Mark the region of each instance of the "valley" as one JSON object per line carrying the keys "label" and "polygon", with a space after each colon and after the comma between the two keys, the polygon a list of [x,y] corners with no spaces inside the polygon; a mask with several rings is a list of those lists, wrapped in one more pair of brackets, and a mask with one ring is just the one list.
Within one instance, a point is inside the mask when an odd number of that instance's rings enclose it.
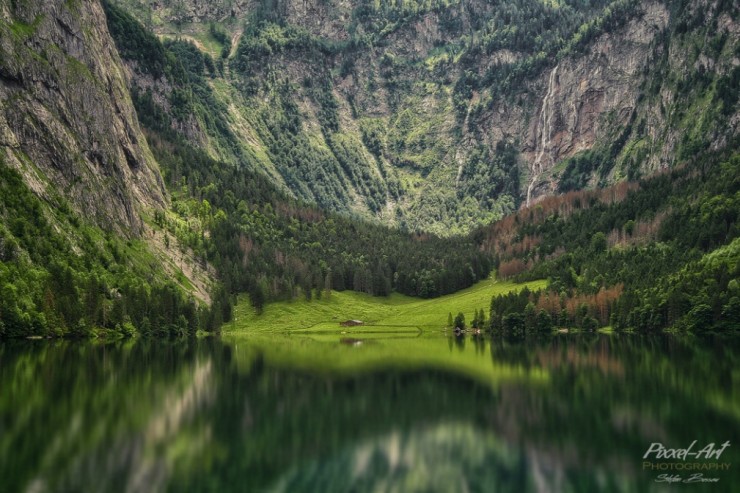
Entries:
{"label": "valley", "polygon": [[[740,457],[740,384],[738,340],[740,333],[740,15],[736,1],[720,0],[0,0],[0,490],[24,492],[434,492],[662,492],[661,466],[643,459],[655,443],[672,450],[690,443],[730,443],[721,460],[732,466]],[[738,491],[738,467],[707,468],[711,483],[691,485],[691,492]]]}
{"label": "valley", "polygon": [[[458,314],[481,331],[520,340],[565,329],[711,334],[736,332],[740,318],[738,255],[738,87],[740,62],[736,6],[723,2],[661,2],[625,0],[547,4],[525,0],[504,4],[470,1],[296,3],[289,0],[202,3],[110,0],[88,4],[2,4],[0,147],[0,337],[188,337],[228,331],[240,316],[252,329],[326,323],[340,316],[405,327],[457,325]],[[502,292],[528,282],[538,287],[518,294]]]}

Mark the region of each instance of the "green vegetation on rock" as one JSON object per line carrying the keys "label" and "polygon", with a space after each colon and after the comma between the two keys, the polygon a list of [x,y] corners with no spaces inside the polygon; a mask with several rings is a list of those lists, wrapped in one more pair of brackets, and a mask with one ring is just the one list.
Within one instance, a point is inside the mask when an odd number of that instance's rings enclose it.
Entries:
{"label": "green vegetation on rock", "polygon": [[93,226],[72,210],[64,198],[55,192],[49,204],[43,202],[25,185],[20,174],[6,164],[4,156],[0,156],[0,337],[51,336],[87,337],[93,335],[131,336],[137,333],[162,336],[194,334],[199,329],[216,330],[224,320],[216,303],[213,310],[199,304],[171,279],[141,240],[127,240]]}

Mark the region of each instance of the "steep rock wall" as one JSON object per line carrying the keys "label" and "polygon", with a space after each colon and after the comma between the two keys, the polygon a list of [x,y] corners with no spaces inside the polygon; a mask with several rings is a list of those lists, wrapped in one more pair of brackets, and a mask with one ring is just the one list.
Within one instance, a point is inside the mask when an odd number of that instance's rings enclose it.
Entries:
{"label": "steep rock wall", "polygon": [[[740,121],[735,86],[739,67],[737,7],[713,0],[682,2],[654,0],[596,1],[574,14],[581,7],[544,5],[539,2],[358,2],[351,0],[256,0],[239,4],[235,15],[241,24],[227,22],[224,27],[239,40],[224,62],[223,79],[211,85],[230,88],[228,104],[237,105],[245,118],[232,119],[231,128],[245,148],[267,149],[264,129],[272,116],[289,117],[294,132],[319,148],[328,159],[285,159],[280,152],[256,165],[280,174],[296,196],[332,208],[373,216],[382,221],[441,234],[453,234],[490,221],[549,194],[643,176],[690,158],[705,148],[718,149],[732,144]],[[340,192],[356,200],[318,200],[311,174],[300,171],[319,167],[323,161],[327,178],[342,183],[325,194],[333,198]],[[349,163],[334,144],[336,137],[361,143]],[[181,31],[208,46],[208,26],[191,25]],[[167,17],[161,3],[137,0]],[[192,15],[193,22],[209,22],[213,14]],[[375,207],[370,207],[365,190],[376,190]],[[198,1],[182,1],[191,12],[199,11]]]}
{"label": "steep rock wall", "polygon": [[[584,55],[568,57],[543,74],[531,87],[539,99],[536,104],[537,112],[526,118],[530,123],[520,137],[523,144],[521,150],[529,167],[530,177],[527,193],[527,202],[532,201],[532,194],[541,196],[556,191],[556,183],[540,181],[540,176],[563,159],[593,147],[599,139],[603,139],[627,124],[639,105],[640,87],[646,66],[649,62],[653,42],[668,25],[669,14],[664,4],[648,3],[640,6],[641,12],[623,28],[613,33],[606,33],[596,39]],[[495,119],[492,123],[493,131],[503,133],[516,126],[504,120],[498,127]]]}
{"label": "steep rock wall", "polygon": [[132,105],[120,59],[108,32],[102,8],[97,1],[26,1],[0,4],[0,147],[5,150],[9,161],[22,171],[27,182],[37,194],[45,198],[54,190],[61,191],[77,210],[103,228],[137,236],[142,230],[141,207],[163,207],[167,200],[162,180],[140,128]]}

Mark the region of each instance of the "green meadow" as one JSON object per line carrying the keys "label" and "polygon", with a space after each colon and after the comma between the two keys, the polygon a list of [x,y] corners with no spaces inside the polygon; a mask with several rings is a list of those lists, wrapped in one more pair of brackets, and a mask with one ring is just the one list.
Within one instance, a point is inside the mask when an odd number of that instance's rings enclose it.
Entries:
{"label": "green meadow", "polygon": [[[432,299],[419,299],[395,293],[387,297],[376,297],[351,291],[336,292],[332,290],[331,295],[309,301],[303,299],[266,304],[262,314],[257,314],[246,297],[241,298],[235,309],[234,320],[222,328],[226,334],[321,331],[329,329],[344,330],[348,332],[375,332],[382,328],[388,332],[407,330],[423,331],[441,330],[445,327],[449,313],[463,312],[468,322],[473,318],[475,310],[483,309],[487,314],[492,296],[522,289],[526,286],[532,291],[547,287],[544,280],[519,284],[490,278],[460,292]],[[347,320],[361,320],[365,325],[351,328],[340,327],[340,323]]]}
{"label": "green meadow", "polygon": [[[502,383],[522,380],[544,382],[549,378],[546,371],[493,360],[487,338],[481,336],[455,337],[451,330],[445,330],[448,314],[462,311],[470,321],[476,309],[488,312],[491,296],[528,287],[533,290],[545,288],[546,280],[519,284],[489,279],[460,292],[439,298],[423,300],[396,294],[383,298],[348,291],[332,293],[319,300],[298,300],[268,304],[262,314],[257,315],[246,297],[241,299],[236,308],[234,321],[224,327],[224,340],[232,345],[235,362],[242,372],[249,373],[260,359],[271,366],[320,373],[347,376],[366,372],[397,370],[402,371],[435,370],[455,373],[488,385],[497,386]],[[344,327],[339,324],[347,320],[362,320],[363,326]]]}

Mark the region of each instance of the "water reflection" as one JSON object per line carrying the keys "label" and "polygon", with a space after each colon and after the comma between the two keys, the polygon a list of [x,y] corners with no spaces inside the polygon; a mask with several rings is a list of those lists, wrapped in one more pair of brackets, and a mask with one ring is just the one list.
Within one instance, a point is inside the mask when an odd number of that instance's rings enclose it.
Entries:
{"label": "water reflection", "polygon": [[[162,344],[130,343],[100,344],[34,341],[26,343],[8,343],[0,348],[0,414],[2,426],[0,445],[0,474],[3,491],[91,491],[164,491],[180,468],[186,470],[190,463],[203,461],[212,448],[210,424],[202,419],[216,399],[217,391],[213,354],[196,355],[189,344]],[[211,347],[199,353],[212,353]]]}
{"label": "water reflection", "polygon": [[445,491],[662,491],[655,481],[660,471],[644,471],[642,456],[652,441],[675,447],[732,441],[721,462],[732,463],[730,471],[703,473],[720,479],[720,485],[686,485],[693,491],[728,491],[739,484],[740,414],[738,355],[731,340],[700,341],[671,337],[568,335],[521,345],[473,335],[447,335],[351,337],[353,344],[341,343],[339,338],[307,334],[297,337],[211,339],[161,343],[142,341],[109,344],[33,341],[0,345],[0,490],[13,492],[102,491],[146,492],[153,491]]}

